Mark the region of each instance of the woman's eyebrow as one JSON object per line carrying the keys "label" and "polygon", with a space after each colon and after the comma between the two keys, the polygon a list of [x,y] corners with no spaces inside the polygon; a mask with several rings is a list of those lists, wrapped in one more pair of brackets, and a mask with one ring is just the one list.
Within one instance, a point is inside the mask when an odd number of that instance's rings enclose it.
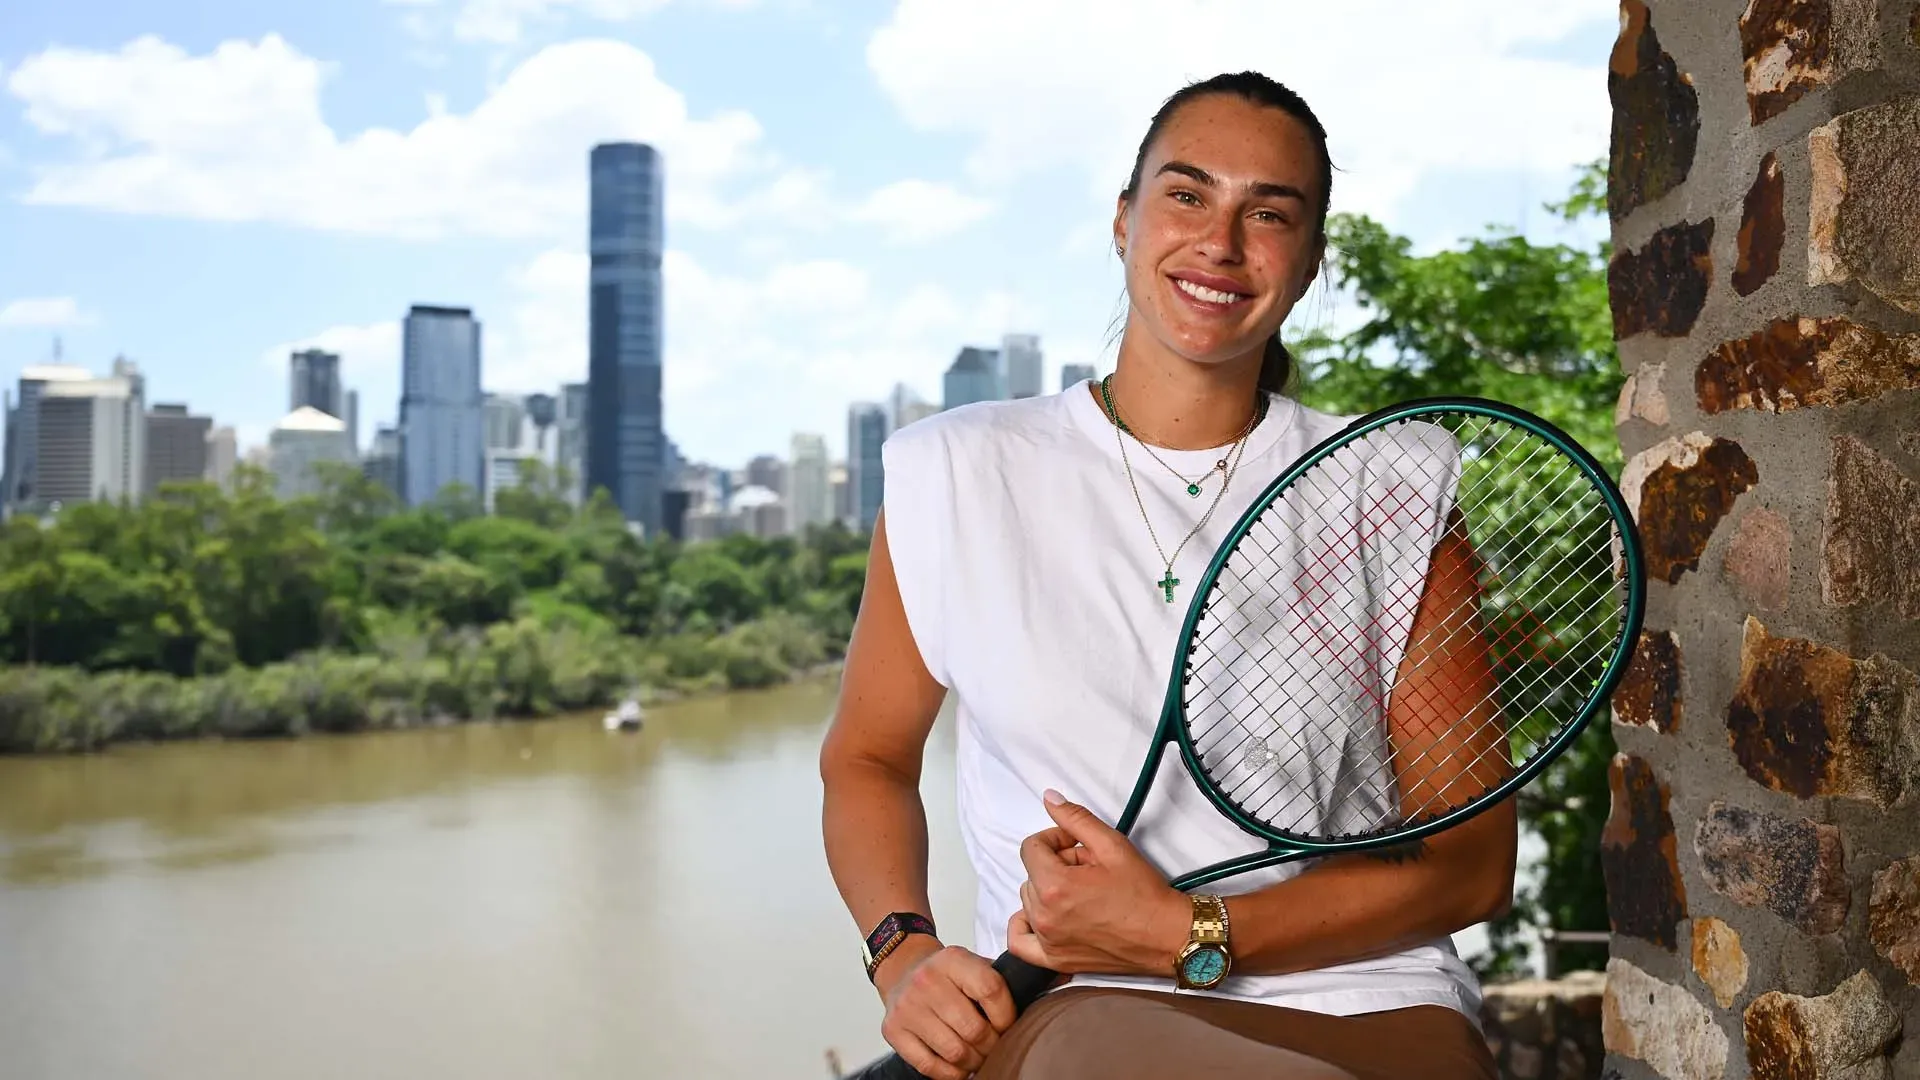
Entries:
{"label": "woman's eyebrow", "polygon": [[[1257,181],[1248,185],[1250,192],[1257,197],[1288,198],[1296,199],[1304,203],[1309,201],[1303,192],[1290,185],[1268,181]],[[1219,186],[1214,176],[1201,167],[1186,162],[1171,160],[1159,167],[1158,174],[1171,172],[1186,176],[1199,184],[1209,187]]]}

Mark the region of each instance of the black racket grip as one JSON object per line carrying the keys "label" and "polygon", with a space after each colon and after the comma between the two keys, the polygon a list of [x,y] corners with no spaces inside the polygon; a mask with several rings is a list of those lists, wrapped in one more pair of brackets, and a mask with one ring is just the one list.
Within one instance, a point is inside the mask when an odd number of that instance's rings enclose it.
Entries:
{"label": "black racket grip", "polygon": [[[1059,977],[1058,973],[1027,963],[1008,953],[1004,953],[991,964],[1006,982],[1014,1004],[1016,1016],[1041,997],[1051,984]],[[893,1052],[852,1073],[846,1074],[841,1080],[926,1080],[925,1076]]]}

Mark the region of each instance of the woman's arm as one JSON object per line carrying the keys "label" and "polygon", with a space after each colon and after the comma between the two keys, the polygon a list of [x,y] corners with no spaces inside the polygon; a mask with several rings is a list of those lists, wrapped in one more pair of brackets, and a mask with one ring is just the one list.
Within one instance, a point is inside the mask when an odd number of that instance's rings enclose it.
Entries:
{"label": "woman's arm", "polygon": [[[923,662],[908,624],[890,557],[883,513],[876,519],[862,599],[847,652],[839,704],[820,752],[820,771],[824,789],[823,830],[830,872],[862,934],[893,912],[912,912],[931,917],[927,885],[928,842],[925,810],[919,791],[924,745],[946,693]],[[911,935],[875,969],[874,981],[887,1007],[881,1033],[903,1058],[931,1080],[959,1080],[978,1068],[1015,1015],[1004,981],[986,960],[960,947],[947,947],[925,935]]]}
{"label": "woman's arm", "polygon": [[931,917],[927,888],[928,843],[925,813],[919,790],[924,746],[945,694],[920,657],[907,622],[888,551],[883,514],[876,519],[861,602],[847,650],[839,704],[822,745],[819,765],[824,788],[823,829],[828,864],[844,901],[864,934],[890,912],[910,911]]}
{"label": "woman's arm", "polygon": [[[1409,847],[1329,858],[1306,873],[1252,895],[1227,901],[1235,929],[1236,970],[1278,972],[1308,969],[1395,951],[1500,915],[1510,908],[1517,853],[1517,818],[1511,799]],[[1386,719],[1405,819],[1429,818],[1461,805],[1496,785],[1512,771],[1506,748],[1507,726],[1497,707],[1497,688],[1480,613],[1477,557],[1457,526],[1436,546]]]}
{"label": "woman's arm", "polygon": [[[1517,849],[1517,819],[1510,799],[1459,825],[1412,845],[1378,852],[1327,857],[1302,874],[1253,892],[1228,897],[1234,972],[1242,974],[1275,974],[1318,968],[1388,954],[1500,915],[1510,907]],[[1476,559],[1463,539],[1451,532],[1435,551],[1386,720],[1405,814],[1416,817],[1464,802],[1468,794],[1486,790],[1510,765],[1504,754],[1505,728],[1495,714],[1492,671],[1482,634],[1458,632],[1478,611]],[[1188,940],[1192,905],[1163,882],[1148,890],[1139,875],[1153,872],[1125,838],[1078,805],[1048,806],[1059,827],[1035,835],[1021,850],[1030,878],[1009,934],[1016,954],[1057,971],[1171,975],[1175,956]]]}

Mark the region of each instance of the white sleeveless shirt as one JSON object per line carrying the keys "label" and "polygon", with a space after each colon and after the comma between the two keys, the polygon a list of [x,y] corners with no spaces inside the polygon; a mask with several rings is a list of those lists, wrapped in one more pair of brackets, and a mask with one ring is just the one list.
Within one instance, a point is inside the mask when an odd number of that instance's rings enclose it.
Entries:
{"label": "white sleeveless shirt", "polygon": [[[1027,836],[1052,826],[1041,799],[1049,786],[1113,824],[1130,796],[1160,712],[1176,642],[1194,588],[1233,523],[1268,482],[1348,421],[1273,395],[1267,417],[1250,436],[1230,485],[1208,522],[1180,551],[1171,572],[1181,583],[1171,604],[1158,584],[1165,569],[1141,516],[1141,502],[1169,556],[1213,500],[1221,478],[1216,472],[1195,499],[1183,479],[1206,473],[1225,452],[1155,450],[1164,467],[1126,436],[1139,504],[1125,472],[1116,433],[1086,382],[1052,396],[966,405],[916,422],[894,433],[883,446],[885,527],[908,623],[929,672],[957,698],[957,807],[960,830],[978,879],[973,949],[990,958],[1001,954],[1025,873],[1017,848]],[[1207,994],[1343,1015],[1432,1003],[1457,1009],[1477,1025],[1481,988],[1445,936],[1400,952],[1316,970],[1280,975],[1234,974]],[[1169,878],[1265,846],[1216,811],[1170,747],[1162,761],[1130,841]],[[1254,891],[1302,871],[1298,862],[1222,879],[1207,890],[1228,895]],[[1081,975],[1072,983],[1173,991],[1171,971],[1160,977]]]}

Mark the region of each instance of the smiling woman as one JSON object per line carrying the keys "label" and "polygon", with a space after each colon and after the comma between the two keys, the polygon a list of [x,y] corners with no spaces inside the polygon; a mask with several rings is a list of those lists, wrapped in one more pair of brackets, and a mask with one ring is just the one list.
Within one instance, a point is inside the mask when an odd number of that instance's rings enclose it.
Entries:
{"label": "smiling woman", "polygon": [[[1133,829],[1116,829],[1162,708],[1165,663],[1182,640],[1185,604],[1231,527],[1269,482],[1346,423],[1287,395],[1293,364],[1277,334],[1323,259],[1332,173],[1323,127],[1298,95],[1256,72],[1193,83],[1172,96],[1151,121],[1112,218],[1130,304],[1114,373],[1046,397],[963,406],[903,429],[885,444],[885,494],[838,709],[821,753],[826,850],[839,890],[867,943],[867,972],[886,1007],[881,1032],[906,1064],[935,1080],[1223,1075],[1332,1078],[1492,1076],[1492,1061],[1476,1027],[1479,988],[1448,935],[1500,913],[1511,900],[1516,832],[1512,810],[1498,808],[1386,856],[1350,853],[1239,874],[1219,893],[1176,890],[1167,873],[1247,853],[1250,839],[1183,778],[1170,775]],[[958,813],[979,883],[972,948],[943,944],[927,902],[925,810],[917,793],[924,743],[947,692],[958,696]],[[1068,978],[1021,1014],[1005,977],[984,958],[1002,952]],[[1431,581],[1460,576],[1435,550]],[[1311,779],[1289,798],[1335,798]]]}

